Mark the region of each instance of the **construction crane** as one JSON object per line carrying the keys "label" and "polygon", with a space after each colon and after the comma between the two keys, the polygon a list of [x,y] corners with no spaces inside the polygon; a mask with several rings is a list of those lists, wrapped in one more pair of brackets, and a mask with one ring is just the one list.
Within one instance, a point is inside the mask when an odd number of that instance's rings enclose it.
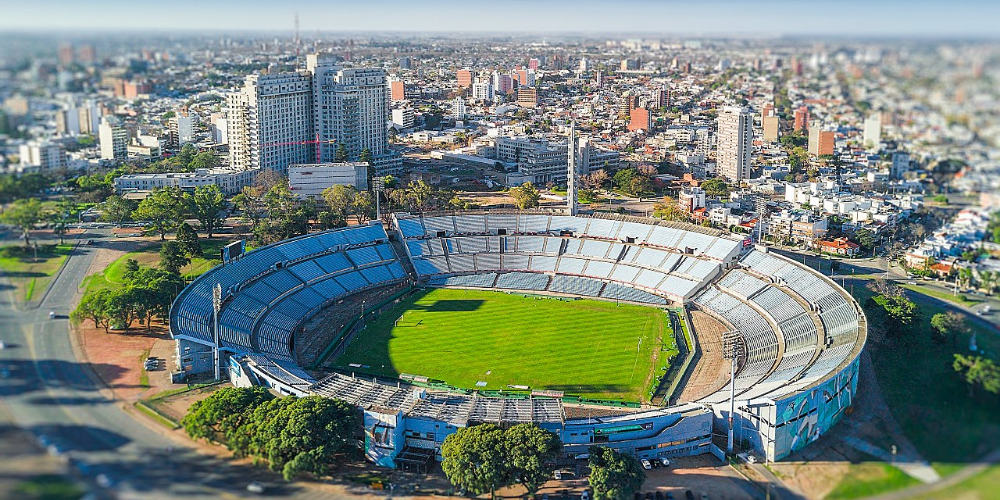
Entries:
{"label": "construction crane", "polygon": [[316,164],[321,163],[321,144],[335,144],[337,140],[320,140],[318,134],[314,140],[269,143],[261,144],[258,148],[296,145],[310,145],[315,144],[315,150],[316,156],[315,160]]}

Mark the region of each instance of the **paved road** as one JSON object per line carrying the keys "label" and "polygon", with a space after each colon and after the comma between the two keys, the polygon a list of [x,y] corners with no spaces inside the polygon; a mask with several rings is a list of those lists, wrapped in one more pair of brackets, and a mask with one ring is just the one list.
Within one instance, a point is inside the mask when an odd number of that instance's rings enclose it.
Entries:
{"label": "paved road", "polygon": [[[11,289],[0,284],[0,338],[7,346],[0,354],[0,403],[7,407],[16,424],[32,432],[49,450],[67,459],[72,468],[101,498],[152,499],[184,497],[194,499],[239,498],[246,496],[245,485],[256,478],[275,485],[275,476],[255,468],[200,454],[168,435],[137,420],[124,410],[124,403],[112,399],[95,380],[89,366],[78,362],[71,344],[67,317],[77,298],[78,286],[90,267],[95,249],[82,245],[67,261],[38,309],[15,311]],[[327,493],[294,485],[279,485],[273,496],[303,498],[334,498]],[[50,310],[59,315],[53,320],[47,318]]]}

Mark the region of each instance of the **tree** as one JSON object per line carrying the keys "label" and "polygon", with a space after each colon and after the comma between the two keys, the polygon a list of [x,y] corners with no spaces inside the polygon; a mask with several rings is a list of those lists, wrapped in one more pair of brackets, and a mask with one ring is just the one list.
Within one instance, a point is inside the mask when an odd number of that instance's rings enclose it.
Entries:
{"label": "tree", "polygon": [[950,311],[945,313],[938,313],[932,316],[930,322],[932,330],[932,338],[936,341],[941,342],[945,341],[948,337],[955,338],[956,334],[969,332],[964,315],[956,312]]}
{"label": "tree", "polygon": [[190,208],[194,218],[198,220],[202,230],[207,233],[207,238],[212,238],[215,230],[223,225],[225,219],[221,214],[226,207],[226,203],[223,195],[217,185],[206,185],[197,187],[194,194],[191,198]]}
{"label": "tree", "polygon": [[705,192],[706,196],[712,197],[723,198],[729,196],[729,187],[725,180],[718,178],[715,178],[704,181],[700,186]]}
{"label": "tree", "polygon": [[509,473],[512,481],[524,486],[529,496],[533,496],[550,478],[553,472],[551,464],[558,458],[562,445],[558,436],[533,424],[518,424],[506,430],[504,435],[508,457],[506,461],[510,469]]}
{"label": "tree", "polygon": [[369,148],[363,148],[359,156],[359,161],[369,164],[370,170],[373,170],[370,165],[373,160],[372,154]]}
{"label": "tree", "polygon": [[501,428],[493,424],[481,424],[475,426],[462,428],[447,437],[441,447],[442,461],[441,466],[452,485],[461,488],[478,495],[488,492],[494,499],[496,489],[508,484],[510,477],[509,464],[506,459],[504,432]]}
{"label": "tree", "polygon": [[689,217],[687,213],[679,207],[677,203],[673,198],[666,196],[660,202],[654,203],[654,209],[653,216],[662,219],[670,221],[686,221]]}
{"label": "tree", "polygon": [[223,442],[229,444],[231,436],[240,431],[254,410],[262,404],[274,398],[266,388],[259,386],[246,388],[225,387],[215,392],[203,400],[197,401],[191,406],[181,422],[188,435],[194,439],[204,439],[211,442]]}
{"label": "tree", "polygon": [[89,320],[93,321],[95,328],[103,327],[107,334],[109,327],[108,302],[112,292],[108,289],[100,289],[89,293],[85,294],[76,308],[71,314],[71,319],[75,322],[79,322],[85,320]]}
{"label": "tree", "polygon": [[200,169],[212,169],[220,167],[222,164],[220,157],[217,156],[210,152],[203,152],[195,155],[186,166],[188,170],[192,171]]}
{"label": "tree", "polygon": [[326,202],[332,212],[338,215],[341,219],[346,220],[353,210],[353,205],[356,199],[357,191],[353,186],[347,185],[336,185],[323,190],[321,195]]}
{"label": "tree", "polygon": [[866,250],[871,250],[875,245],[876,241],[875,236],[873,232],[867,229],[861,228],[863,229],[858,229],[855,233],[855,239],[862,248]]}
{"label": "tree", "polygon": [[182,252],[191,258],[202,257],[203,253],[198,235],[192,226],[186,222],[177,227],[176,236],[176,242],[180,245]]}
{"label": "tree", "polygon": [[1000,394],[1000,368],[992,360],[979,356],[968,356],[960,354],[954,354],[953,368],[963,379],[969,386],[970,397],[976,395],[976,389],[980,389],[990,394],[996,395]]}
{"label": "tree", "polygon": [[75,209],[75,204],[71,198],[63,198],[57,203],[55,208],[46,215],[50,226],[55,234],[59,237],[59,243],[63,245],[65,235],[68,233],[69,225],[73,222],[72,215]]}
{"label": "tree", "polygon": [[162,244],[159,254],[160,259],[159,266],[163,271],[179,274],[181,268],[190,263],[190,259],[184,251],[180,243],[176,241],[167,241]]}
{"label": "tree", "polygon": [[267,462],[271,470],[281,472],[286,480],[290,481],[299,474],[310,473],[317,477],[326,474],[326,464],[348,448],[361,424],[354,406],[341,400],[327,398],[320,396],[295,397],[291,396],[265,402],[255,409],[243,431],[249,435],[249,454]]}
{"label": "tree", "polygon": [[636,458],[628,454],[616,451],[610,448],[598,446],[593,446],[589,449],[591,473],[589,483],[594,492],[594,500],[624,500],[631,499],[636,491],[640,489],[645,479],[644,475]]}
{"label": "tree", "polygon": [[116,195],[112,195],[105,200],[101,205],[102,214],[100,218],[102,221],[114,223],[119,227],[130,218],[135,208],[135,203],[131,200],[126,199]]}
{"label": "tree", "polygon": [[364,224],[368,221],[374,219],[375,215],[375,206],[373,194],[369,191],[357,191],[352,202],[353,212],[356,217],[359,224]]}
{"label": "tree", "polygon": [[511,188],[509,191],[514,200],[514,203],[517,208],[522,210],[539,207],[540,193],[531,182],[526,182],[521,186]]}
{"label": "tree", "polygon": [[586,175],[581,178],[581,182],[585,188],[596,190],[602,188],[607,182],[609,178],[607,172],[603,169],[599,169],[592,172],[588,175]]}
{"label": "tree", "polygon": [[140,202],[133,215],[137,219],[147,222],[160,237],[161,241],[165,240],[166,234],[176,228],[183,220],[187,208],[183,192],[179,188],[170,187],[159,189],[154,189],[150,195]]}
{"label": "tree", "polygon": [[335,150],[334,161],[337,162],[346,162],[349,158],[349,154],[344,143],[340,142]]}
{"label": "tree", "polygon": [[0,216],[0,221],[14,226],[21,230],[26,247],[30,245],[30,231],[39,223],[43,220],[43,214],[41,202],[36,198],[29,198],[16,200],[13,205],[3,212]]}

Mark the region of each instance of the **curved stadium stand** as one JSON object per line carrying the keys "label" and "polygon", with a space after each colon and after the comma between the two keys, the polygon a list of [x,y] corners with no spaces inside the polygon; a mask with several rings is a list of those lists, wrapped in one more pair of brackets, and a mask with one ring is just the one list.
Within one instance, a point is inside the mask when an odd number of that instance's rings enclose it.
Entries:
{"label": "curved stadium stand", "polygon": [[[791,261],[718,231],[648,219],[567,216],[529,213],[466,213],[441,215],[395,214],[393,220],[404,255],[397,255],[381,223],[316,233],[256,249],[199,277],[182,292],[171,308],[170,325],[182,366],[189,372],[211,372],[213,345],[212,287],[220,285],[223,297],[218,324],[220,350],[230,357],[230,374],[236,383],[260,383],[291,395],[317,394],[346,400],[364,409],[366,432],[382,429],[366,450],[371,460],[382,465],[407,467],[438,452],[442,439],[459,427],[481,422],[532,422],[561,434],[567,454],[583,453],[592,442],[602,442],[649,458],[712,451],[711,428],[728,419],[729,384],[699,401],[678,406],[627,412],[620,417],[576,419],[569,417],[561,400],[547,395],[516,398],[481,397],[476,393],[428,390],[394,380],[378,380],[335,372],[318,381],[293,361],[292,334],[321,309],[358,292],[414,280],[423,285],[539,292],[660,306],[674,304],[700,308],[738,333],[746,347],[735,376],[737,437],[775,461],[815,440],[841,417],[857,389],[858,359],[866,337],[865,319],[857,303],[832,281]],[[408,260],[416,274],[408,277],[402,259]]]}

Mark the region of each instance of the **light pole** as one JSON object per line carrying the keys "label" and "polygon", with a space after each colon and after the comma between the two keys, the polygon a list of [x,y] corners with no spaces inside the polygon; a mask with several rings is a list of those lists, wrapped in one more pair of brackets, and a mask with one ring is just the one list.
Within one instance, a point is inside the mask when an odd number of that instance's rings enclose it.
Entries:
{"label": "light pole", "polygon": [[376,219],[381,221],[380,200],[381,194],[384,188],[384,179],[381,177],[375,177],[373,180],[374,186],[376,206]]}
{"label": "light pole", "polygon": [[739,358],[745,355],[745,349],[744,340],[741,334],[737,331],[733,330],[723,334],[723,339],[724,358],[731,360],[730,395],[730,403],[728,421],[727,456],[731,457],[733,453],[734,441],[734,423],[735,401],[735,369]]}

